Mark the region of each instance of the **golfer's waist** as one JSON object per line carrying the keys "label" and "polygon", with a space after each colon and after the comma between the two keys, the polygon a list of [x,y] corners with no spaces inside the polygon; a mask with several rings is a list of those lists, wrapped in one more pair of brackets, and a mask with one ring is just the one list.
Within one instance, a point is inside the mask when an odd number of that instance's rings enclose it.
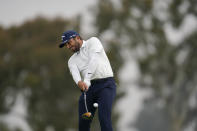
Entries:
{"label": "golfer's waist", "polygon": [[100,78],[91,80],[91,84],[103,82],[110,80],[113,80],[115,78],[111,77],[107,77],[105,78]]}

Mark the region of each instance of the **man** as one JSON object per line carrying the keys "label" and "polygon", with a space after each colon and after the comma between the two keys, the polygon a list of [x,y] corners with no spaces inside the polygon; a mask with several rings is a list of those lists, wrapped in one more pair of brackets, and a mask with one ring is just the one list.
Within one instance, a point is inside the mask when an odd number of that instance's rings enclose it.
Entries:
{"label": "man", "polygon": [[[78,33],[74,31],[70,30],[63,33],[62,38],[62,43],[58,46],[61,48],[65,46],[73,52],[73,54],[68,61],[68,66],[72,76],[75,82],[79,88],[82,92],[82,93],[79,99],[79,131],[90,131],[90,126],[92,119],[83,119],[82,115],[87,111],[85,105],[87,103],[87,109],[91,112],[92,116],[94,116],[96,109],[93,105],[94,103],[98,103],[98,110],[99,120],[101,128],[101,131],[112,131],[111,114],[112,108],[112,104],[115,97],[116,91],[116,86],[113,77],[113,72],[110,63],[108,59],[101,43],[98,38],[94,37],[91,38],[86,41],[82,39]],[[85,104],[84,98],[84,91],[86,94],[86,102]]]}

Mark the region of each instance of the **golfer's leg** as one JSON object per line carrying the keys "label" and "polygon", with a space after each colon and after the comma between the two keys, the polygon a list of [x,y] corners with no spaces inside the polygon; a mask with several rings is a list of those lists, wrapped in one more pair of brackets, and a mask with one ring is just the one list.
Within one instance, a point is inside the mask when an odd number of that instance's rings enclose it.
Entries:
{"label": "golfer's leg", "polygon": [[115,88],[104,88],[99,94],[99,101],[98,99],[99,108],[98,106],[99,119],[101,127],[101,131],[113,131],[112,126],[111,117],[112,105],[115,95]]}
{"label": "golfer's leg", "polygon": [[[86,113],[85,105],[84,100],[84,95],[83,92],[79,99],[79,107],[78,112],[79,110],[79,117],[78,115],[79,119],[79,131],[90,131],[90,125],[92,120],[87,120],[82,118],[82,116],[81,118],[82,114]],[[95,109],[94,110],[93,106],[91,106],[93,102],[92,103],[91,95],[88,95],[87,93],[87,105],[88,109],[92,114],[94,117]]]}

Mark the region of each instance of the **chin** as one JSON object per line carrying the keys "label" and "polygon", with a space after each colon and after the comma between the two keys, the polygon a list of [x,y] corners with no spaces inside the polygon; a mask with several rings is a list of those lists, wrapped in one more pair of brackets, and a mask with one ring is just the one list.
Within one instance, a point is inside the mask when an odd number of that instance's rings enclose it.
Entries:
{"label": "chin", "polygon": [[78,51],[76,50],[72,50],[73,53],[74,51],[74,53]]}
{"label": "chin", "polygon": [[78,49],[76,49],[71,51],[75,52],[78,52],[80,50]]}

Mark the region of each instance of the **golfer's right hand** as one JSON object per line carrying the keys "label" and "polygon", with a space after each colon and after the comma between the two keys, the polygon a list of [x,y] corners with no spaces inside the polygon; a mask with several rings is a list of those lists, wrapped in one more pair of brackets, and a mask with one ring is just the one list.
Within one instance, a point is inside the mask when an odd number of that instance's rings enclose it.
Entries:
{"label": "golfer's right hand", "polygon": [[78,82],[78,87],[81,89],[79,90],[86,91],[88,90],[88,87],[85,82],[81,81]]}

